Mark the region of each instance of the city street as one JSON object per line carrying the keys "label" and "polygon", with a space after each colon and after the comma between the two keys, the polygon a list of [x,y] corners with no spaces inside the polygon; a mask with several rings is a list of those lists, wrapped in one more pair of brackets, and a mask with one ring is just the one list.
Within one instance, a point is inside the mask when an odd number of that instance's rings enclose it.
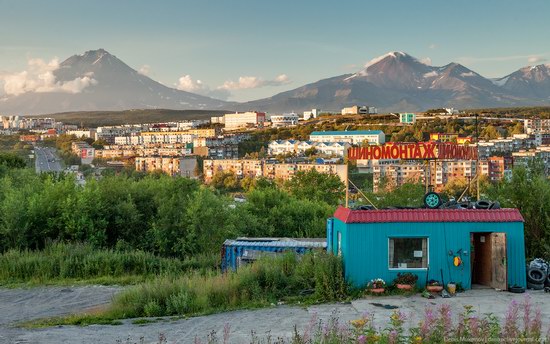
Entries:
{"label": "city street", "polygon": [[63,169],[61,164],[61,160],[58,155],[55,148],[35,146],[34,148],[35,154],[35,167],[37,173],[46,172],[61,172]]}

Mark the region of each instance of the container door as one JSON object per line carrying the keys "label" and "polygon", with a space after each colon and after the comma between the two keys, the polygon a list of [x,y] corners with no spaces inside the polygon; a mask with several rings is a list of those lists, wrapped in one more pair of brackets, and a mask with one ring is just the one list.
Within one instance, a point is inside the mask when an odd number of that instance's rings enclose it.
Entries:
{"label": "container door", "polygon": [[506,239],[506,233],[491,233],[492,251],[492,278],[491,287],[502,290],[507,290],[507,262]]}

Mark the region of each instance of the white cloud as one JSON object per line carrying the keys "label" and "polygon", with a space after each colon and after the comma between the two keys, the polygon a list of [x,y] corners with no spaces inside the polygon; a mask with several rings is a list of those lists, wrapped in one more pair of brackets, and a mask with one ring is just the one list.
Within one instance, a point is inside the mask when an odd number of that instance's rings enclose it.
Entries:
{"label": "white cloud", "polygon": [[538,55],[534,56],[532,56],[528,57],[527,62],[533,64],[543,62],[547,60],[547,59],[542,57]]}
{"label": "white cloud", "polygon": [[49,92],[79,93],[89,86],[97,84],[97,80],[93,79],[93,74],[88,74],[82,77],[78,77],[73,80],[63,82],[57,81],[53,72],[59,68],[59,63],[58,59],[53,59],[48,62],[38,58],[28,59],[28,69],[21,72],[0,74],[0,82],[3,86],[4,93],[9,96],[15,96],[30,92],[44,93]]}
{"label": "white cloud", "polygon": [[231,94],[228,90],[217,88],[219,89],[211,89],[208,85],[204,84],[201,80],[194,80],[191,75],[184,75],[178,79],[178,83],[176,85],[176,89],[197,94],[214,98],[218,99],[227,100]]}
{"label": "white cloud", "polygon": [[142,65],[139,69],[138,72],[143,75],[147,76],[149,75],[151,71],[151,67],[149,65],[145,64],[146,65]]}
{"label": "white cloud", "polygon": [[178,83],[176,85],[177,90],[181,90],[189,92],[197,93],[207,89],[208,88],[207,86],[203,84],[201,80],[193,80],[191,76],[192,75],[184,75],[178,79]]}
{"label": "white cloud", "polygon": [[279,86],[287,84],[291,82],[289,78],[286,74],[280,74],[275,78],[271,80],[265,80],[261,78],[254,76],[243,76],[239,77],[238,81],[227,81],[221,86],[217,89],[235,90],[248,89],[259,88],[269,86]]}
{"label": "white cloud", "polygon": [[428,46],[430,50],[431,49],[436,49],[437,47],[438,46],[434,43],[433,43]]}
{"label": "white cloud", "polygon": [[432,65],[432,61],[430,57],[424,57],[426,58],[421,58],[419,61],[424,64],[429,66]]}

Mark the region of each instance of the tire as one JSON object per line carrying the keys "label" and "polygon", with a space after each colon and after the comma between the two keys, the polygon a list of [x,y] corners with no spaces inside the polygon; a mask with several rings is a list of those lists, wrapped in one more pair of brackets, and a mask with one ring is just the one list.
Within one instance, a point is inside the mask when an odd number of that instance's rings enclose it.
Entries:
{"label": "tire", "polygon": [[469,204],[471,203],[467,202],[462,202],[458,204],[458,209],[469,209]]}
{"label": "tire", "polygon": [[509,292],[514,293],[523,293],[525,292],[525,288],[520,286],[510,286],[508,289]]}
{"label": "tire", "polygon": [[535,283],[527,282],[527,287],[528,289],[537,290],[543,290],[544,288],[544,283]]}
{"label": "tire", "polygon": [[548,275],[547,276],[547,277],[545,281],[545,286],[550,287],[550,274]]}
{"label": "tire", "polygon": [[492,203],[491,204],[489,207],[489,209],[501,209],[500,203],[497,201],[496,201]]}
{"label": "tire", "polygon": [[434,192],[429,192],[423,197],[423,202],[426,208],[432,209],[436,209],[440,207],[442,205],[442,201],[441,197],[438,193]]}
{"label": "tire", "polygon": [[544,283],[548,276],[544,270],[537,268],[529,268],[527,272],[527,281],[535,284],[544,284]]}
{"label": "tire", "polygon": [[489,209],[490,205],[491,207],[491,202],[484,200],[480,200],[475,203],[475,208],[478,209]]}

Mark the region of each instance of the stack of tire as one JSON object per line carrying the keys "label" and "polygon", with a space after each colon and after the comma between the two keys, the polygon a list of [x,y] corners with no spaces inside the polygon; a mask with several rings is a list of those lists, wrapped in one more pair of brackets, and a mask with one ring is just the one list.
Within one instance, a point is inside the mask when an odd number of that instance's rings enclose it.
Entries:
{"label": "stack of tire", "polygon": [[530,263],[527,267],[527,288],[535,290],[542,290],[546,287],[550,287],[550,275],[549,264],[544,260],[540,258],[536,258],[530,262]]}

